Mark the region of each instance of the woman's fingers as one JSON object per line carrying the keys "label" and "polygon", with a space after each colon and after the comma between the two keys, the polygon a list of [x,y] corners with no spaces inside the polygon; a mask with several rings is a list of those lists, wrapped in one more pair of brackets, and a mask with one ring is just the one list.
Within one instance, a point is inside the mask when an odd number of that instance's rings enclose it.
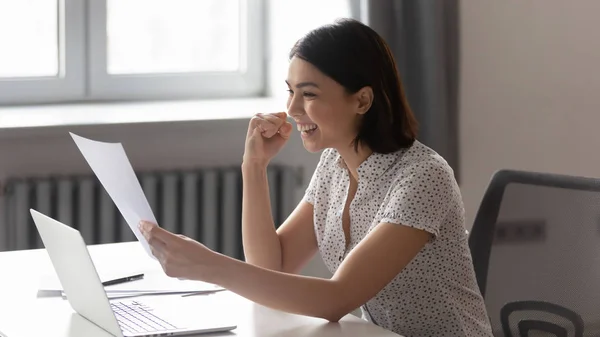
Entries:
{"label": "woman's fingers", "polygon": [[154,246],[155,245],[150,245],[150,248],[152,255],[159,259],[159,261],[162,261],[163,259],[163,255],[162,251]]}
{"label": "woman's fingers", "polygon": [[177,236],[161,228],[157,225],[146,221],[141,221],[138,227],[141,233],[145,238],[151,248],[152,254],[160,260],[162,259],[167,249],[167,243],[173,240],[172,238]]}
{"label": "woman's fingers", "polygon": [[281,119],[286,120],[287,120],[287,113],[285,112],[278,112],[273,114],[275,116],[276,116]]}
{"label": "woman's fingers", "polygon": [[293,128],[292,124],[286,121],[280,128],[279,131],[280,136],[285,139],[289,139],[290,136],[292,132]]}
{"label": "woman's fingers", "polygon": [[260,129],[261,127],[262,134],[264,137],[269,138],[273,137],[277,132],[278,131],[281,124],[280,119],[274,116],[268,115],[270,114],[260,114],[261,121],[259,124]]}
{"label": "woman's fingers", "polygon": [[286,120],[287,119],[283,119],[274,114],[262,114],[261,117],[270,122],[279,128]]}
{"label": "woman's fingers", "polygon": [[264,137],[269,138],[273,137],[275,134],[280,133],[280,128],[287,123],[285,117],[285,113],[269,114],[263,114],[259,113],[254,116],[251,121],[251,127],[258,129]]}
{"label": "woman's fingers", "polygon": [[151,222],[141,220],[138,227],[142,233],[146,236],[155,237],[161,240],[166,243],[170,242],[176,235],[160,227],[156,224]]}
{"label": "woman's fingers", "polygon": [[152,255],[153,255],[161,261],[163,260],[164,255],[167,248],[165,242],[147,233],[142,232],[147,241],[151,251]]}

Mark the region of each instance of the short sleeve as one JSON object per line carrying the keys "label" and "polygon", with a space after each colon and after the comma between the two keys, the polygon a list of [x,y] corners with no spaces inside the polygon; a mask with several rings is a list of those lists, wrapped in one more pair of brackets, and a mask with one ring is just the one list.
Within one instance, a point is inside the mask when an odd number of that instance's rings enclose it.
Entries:
{"label": "short sleeve", "polygon": [[455,196],[457,185],[451,168],[445,164],[435,161],[430,161],[422,163],[414,164],[403,173],[403,177],[399,178],[391,190],[389,199],[380,222],[385,223],[393,223],[408,226],[426,231],[437,237],[442,223],[446,217]]}
{"label": "short sleeve", "polygon": [[326,148],[321,154],[319,162],[312,176],[308,186],[305,191],[305,196],[304,194],[303,200],[313,205],[315,204],[315,200],[317,192],[319,188],[319,181],[321,178],[328,159],[328,151]]}

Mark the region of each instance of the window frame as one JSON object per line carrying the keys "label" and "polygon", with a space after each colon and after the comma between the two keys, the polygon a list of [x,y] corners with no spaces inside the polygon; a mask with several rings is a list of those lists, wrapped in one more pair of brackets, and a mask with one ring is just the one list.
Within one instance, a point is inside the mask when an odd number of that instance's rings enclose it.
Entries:
{"label": "window frame", "polygon": [[266,84],[265,48],[266,24],[265,0],[239,0],[241,5],[240,44],[240,70],[233,72],[197,72],[193,73],[116,75],[108,74],[107,66],[106,21],[107,0],[58,0],[59,74],[55,77],[0,78],[0,105],[18,105],[48,103],[99,101],[191,99],[259,97],[264,95]]}

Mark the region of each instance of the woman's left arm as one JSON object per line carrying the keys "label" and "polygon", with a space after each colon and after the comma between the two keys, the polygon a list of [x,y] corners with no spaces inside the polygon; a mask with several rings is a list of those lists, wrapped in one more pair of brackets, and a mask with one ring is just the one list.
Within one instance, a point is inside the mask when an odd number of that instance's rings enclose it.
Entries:
{"label": "woman's left arm", "polygon": [[198,242],[180,235],[175,235],[153,224],[145,222],[139,227],[168,276],[199,280],[219,285],[252,301],[271,308],[292,313],[323,318],[333,322],[337,321],[372,298],[390,282],[404,268],[432,237],[430,233],[420,229],[389,223],[382,223],[375,227],[347,256],[331,279],[318,278],[284,273],[265,269],[213,252]]}

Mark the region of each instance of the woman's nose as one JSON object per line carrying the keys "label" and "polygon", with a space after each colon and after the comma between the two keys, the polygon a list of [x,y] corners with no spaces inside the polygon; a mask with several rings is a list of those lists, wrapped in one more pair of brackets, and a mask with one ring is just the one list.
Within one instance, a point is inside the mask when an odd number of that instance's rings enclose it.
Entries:
{"label": "woman's nose", "polygon": [[290,117],[295,117],[300,116],[304,114],[304,110],[301,104],[295,102],[293,98],[291,98],[288,104],[288,110],[287,112]]}
{"label": "woman's nose", "polygon": [[288,115],[289,116],[293,118],[296,117],[303,115],[301,114],[303,113],[296,109],[288,109],[287,113]]}

